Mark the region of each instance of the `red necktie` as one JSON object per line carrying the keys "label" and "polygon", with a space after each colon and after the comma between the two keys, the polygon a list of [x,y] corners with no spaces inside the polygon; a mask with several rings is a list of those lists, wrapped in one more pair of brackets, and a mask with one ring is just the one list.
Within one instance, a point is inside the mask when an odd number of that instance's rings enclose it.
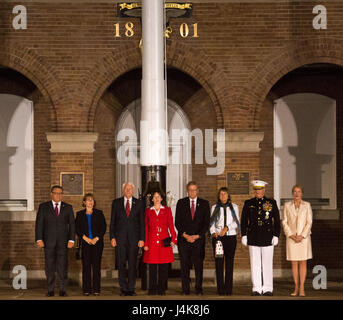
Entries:
{"label": "red necktie", "polygon": [[56,203],[55,206],[55,213],[58,218],[59,213],[58,208],[58,203]]}
{"label": "red necktie", "polygon": [[194,201],[195,200],[190,201],[192,202],[191,208],[192,220],[194,219],[195,210]]}
{"label": "red necktie", "polygon": [[130,204],[128,199],[126,202],[126,214],[128,218],[130,214]]}

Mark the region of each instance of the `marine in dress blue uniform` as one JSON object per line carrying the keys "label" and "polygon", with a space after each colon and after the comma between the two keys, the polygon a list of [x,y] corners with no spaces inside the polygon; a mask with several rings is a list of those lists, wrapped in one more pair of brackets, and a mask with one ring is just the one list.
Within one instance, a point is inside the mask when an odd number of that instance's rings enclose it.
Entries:
{"label": "marine in dress blue uniform", "polygon": [[252,294],[255,296],[260,295],[271,296],[273,293],[273,258],[274,248],[278,243],[281,228],[279,210],[275,200],[264,196],[266,182],[259,180],[252,181],[255,192],[255,197],[245,201],[242,213],[241,222],[242,243],[249,246],[249,250],[251,269],[252,285],[253,283]]}

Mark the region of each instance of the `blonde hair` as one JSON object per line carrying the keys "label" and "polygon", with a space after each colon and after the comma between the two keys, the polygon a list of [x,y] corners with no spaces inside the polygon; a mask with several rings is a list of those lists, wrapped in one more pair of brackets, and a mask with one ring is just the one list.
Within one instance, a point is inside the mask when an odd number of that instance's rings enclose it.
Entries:
{"label": "blonde hair", "polygon": [[292,187],[292,194],[296,188],[299,188],[303,194],[304,192],[303,187],[301,186],[302,185],[296,184]]}

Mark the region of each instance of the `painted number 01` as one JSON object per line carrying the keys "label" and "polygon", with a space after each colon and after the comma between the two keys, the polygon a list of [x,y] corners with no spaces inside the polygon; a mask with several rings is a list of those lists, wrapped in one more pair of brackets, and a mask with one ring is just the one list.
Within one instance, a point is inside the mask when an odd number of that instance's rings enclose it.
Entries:
{"label": "painted number 01", "polygon": [[[180,36],[183,38],[187,38],[189,35],[189,28],[188,24],[184,23],[182,23],[179,28]],[[194,23],[196,24],[192,24],[193,28],[193,38],[198,38],[198,23]]]}

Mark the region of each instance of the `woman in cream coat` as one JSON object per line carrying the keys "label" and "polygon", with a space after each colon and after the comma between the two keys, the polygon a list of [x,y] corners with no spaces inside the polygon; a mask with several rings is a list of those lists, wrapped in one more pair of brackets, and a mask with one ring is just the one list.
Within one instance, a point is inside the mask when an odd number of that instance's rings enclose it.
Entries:
{"label": "woman in cream coat", "polygon": [[[312,254],[311,237],[310,238],[312,223],[312,211],[310,203],[302,200],[303,188],[296,184],[292,189],[293,201],[286,202],[284,205],[283,219],[282,223],[286,237],[286,246],[287,260],[292,262],[292,270],[295,287],[294,292],[290,295],[294,296],[298,295],[305,296],[304,283],[305,283],[307,268],[307,260],[312,258]],[[300,276],[300,286],[299,283],[299,274]]]}

